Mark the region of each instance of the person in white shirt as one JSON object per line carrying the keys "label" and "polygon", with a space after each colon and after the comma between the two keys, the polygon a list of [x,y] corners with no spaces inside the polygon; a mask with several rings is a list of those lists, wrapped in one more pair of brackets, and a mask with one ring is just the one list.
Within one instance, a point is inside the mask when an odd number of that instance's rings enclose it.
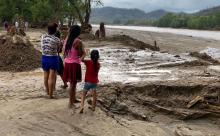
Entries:
{"label": "person in white shirt", "polygon": [[16,29],[18,29],[19,25],[19,24],[16,20],[15,25]]}
{"label": "person in white shirt", "polygon": [[25,23],[25,28],[26,32],[28,29],[28,25],[29,25],[27,21]]}

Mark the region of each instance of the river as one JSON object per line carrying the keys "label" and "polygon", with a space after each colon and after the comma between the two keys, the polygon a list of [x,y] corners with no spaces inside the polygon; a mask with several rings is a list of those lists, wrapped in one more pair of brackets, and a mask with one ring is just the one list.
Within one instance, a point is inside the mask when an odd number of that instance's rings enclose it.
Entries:
{"label": "river", "polygon": [[[202,30],[198,30],[182,29],[166,28],[155,27],[139,26],[120,26],[110,25],[106,25],[106,28],[115,29],[122,29],[131,30],[146,31],[162,33],[169,33],[183,35],[195,37],[198,37],[208,39],[220,40],[220,31],[216,31]],[[94,27],[98,27],[98,25],[93,25]]]}

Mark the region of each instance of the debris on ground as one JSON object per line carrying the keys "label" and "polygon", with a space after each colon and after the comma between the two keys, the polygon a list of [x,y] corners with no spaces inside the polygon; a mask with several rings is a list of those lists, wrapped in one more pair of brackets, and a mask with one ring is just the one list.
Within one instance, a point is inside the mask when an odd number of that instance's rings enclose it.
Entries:
{"label": "debris on ground", "polygon": [[218,95],[206,95],[202,96],[197,96],[188,103],[187,108],[191,108],[196,105],[200,105],[198,107],[206,111],[212,112],[213,113],[220,114],[220,96]]}
{"label": "debris on ground", "polygon": [[204,98],[200,96],[197,96],[187,104],[187,108],[190,108],[196,104],[200,101],[203,101],[204,99]]}
{"label": "debris on ground", "polygon": [[22,36],[26,36],[26,34],[24,30],[25,29],[19,28],[17,30],[15,26],[12,26],[9,30],[7,34],[11,36],[18,35]]}
{"label": "debris on ground", "polygon": [[[121,116],[126,116],[133,119],[144,120],[152,121],[152,117],[157,116],[156,114],[160,113],[164,114],[169,115],[181,120],[196,119],[209,115],[220,116],[220,104],[218,100],[220,92],[220,86],[212,86],[200,84],[186,85],[177,85],[177,83],[171,84],[162,84],[148,84],[144,85],[130,84],[125,85],[119,84],[113,84],[101,86],[100,89],[101,90],[100,97],[101,99],[98,100],[98,105],[103,111]],[[198,97],[203,94],[210,94],[208,96],[204,95],[204,97]],[[201,101],[202,104],[198,105],[196,104]]]}
{"label": "debris on ground", "polygon": [[11,36],[9,35],[2,35],[0,38],[0,62],[0,71],[11,71],[15,72],[28,71],[33,70],[40,67],[40,59],[41,55],[40,51],[36,50],[27,37],[25,37],[18,35]]}
{"label": "debris on ground", "polygon": [[219,60],[216,60],[207,54],[206,53],[192,52],[191,51],[190,56],[195,57],[199,59],[210,63],[211,64],[220,64],[218,61]]}

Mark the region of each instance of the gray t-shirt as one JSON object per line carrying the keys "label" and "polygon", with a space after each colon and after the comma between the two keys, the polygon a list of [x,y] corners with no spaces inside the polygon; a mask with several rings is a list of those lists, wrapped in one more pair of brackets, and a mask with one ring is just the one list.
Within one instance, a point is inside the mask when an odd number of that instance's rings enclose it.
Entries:
{"label": "gray t-shirt", "polygon": [[46,34],[42,36],[41,43],[42,55],[49,56],[57,56],[58,54],[58,48],[61,43],[60,39],[56,37],[53,35]]}

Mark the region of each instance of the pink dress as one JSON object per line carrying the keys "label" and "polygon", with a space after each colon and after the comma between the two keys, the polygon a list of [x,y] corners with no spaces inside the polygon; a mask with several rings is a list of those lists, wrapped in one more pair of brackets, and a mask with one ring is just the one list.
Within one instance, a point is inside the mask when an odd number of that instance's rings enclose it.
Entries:
{"label": "pink dress", "polygon": [[[78,38],[76,39],[75,40],[73,43],[72,49],[70,50],[68,54],[65,58],[64,62],[67,63],[76,63],[80,64],[81,63],[80,58],[78,54],[78,51],[74,48],[82,41]],[[64,45],[66,45],[67,40],[65,40]]]}
{"label": "pink dress", "polygon": [[[76,83],[81,81],[82,79],[81,64],[80,66],[81,61],[79,56],[78,54],[78,50],[75,49],[75,48],[81,41],[78,37],[73,43],[72,49],[71,49],[66,57],[65,56],[64,63],[65,61],[64,68],[63,77],[62,77],[65,82],[69,82],[73,84],[77,84]],[[64,45],[66,45],[66,41],[68,40],[65,40]]]}

